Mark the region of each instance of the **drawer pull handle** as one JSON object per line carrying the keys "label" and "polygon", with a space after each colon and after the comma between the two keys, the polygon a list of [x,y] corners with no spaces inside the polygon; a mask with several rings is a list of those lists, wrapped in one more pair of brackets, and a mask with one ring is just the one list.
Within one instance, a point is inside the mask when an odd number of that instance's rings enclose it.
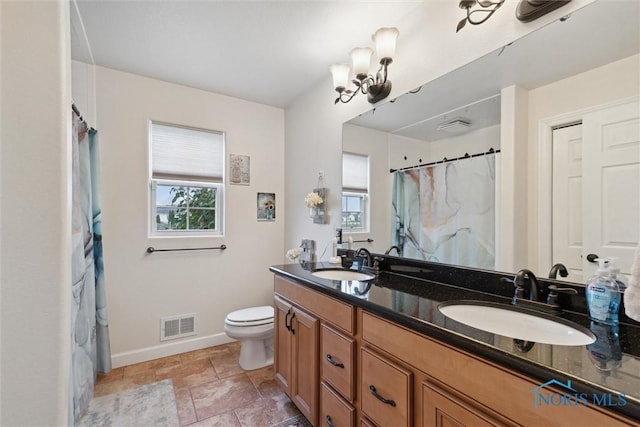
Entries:
{"label": "drawer pull handle", "polygon": [[395,401],[391,399],[387,399],[378,394],[374,385],[370,385],[369,387],[370,391],[373,395],[375,397],[382,402],[389,405],[393,407],[397,407]]}
{"label": "drawer pull handle", "polygon": [[326,422],[328,427],[334,427],[334,425],[330,416],[328,414],[326,417]]}
{"label": "drawer pull handle", "polygon": [[331,354],[327,354],[326,357],[327,361],[332,365],[339,368],[343,368],[344,370],[344,364],[342,363],[335,362],[332,358]]}

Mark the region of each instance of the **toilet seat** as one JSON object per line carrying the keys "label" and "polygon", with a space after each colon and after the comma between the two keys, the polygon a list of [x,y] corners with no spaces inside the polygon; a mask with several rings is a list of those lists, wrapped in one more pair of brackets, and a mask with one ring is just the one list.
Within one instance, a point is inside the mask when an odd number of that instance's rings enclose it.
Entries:
{"label": "toilet seat", "polygon": [[229,313],[224,321],[228,325],[240,327],[247,327],[265,325],[270,324],[274,322],[274,309],[270,306],[261,306],[257,307],[253,307],[239,310]]}

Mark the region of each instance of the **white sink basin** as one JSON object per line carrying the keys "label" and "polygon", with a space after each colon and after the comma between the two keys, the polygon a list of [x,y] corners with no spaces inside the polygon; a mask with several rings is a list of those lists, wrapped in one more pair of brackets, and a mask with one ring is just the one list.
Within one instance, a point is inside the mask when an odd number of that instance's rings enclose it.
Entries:
{"label": "white sink basin", "polygon": [[440,304],[437,309],[448,318],[464,324],[484,331],[526,341],[556,345],[579,346],[591,344],[596,341],[595,335],[586,328],[561,318],[525,311],[516,307],[493,303],[476,301],[453,301]]}
{"label": "white sink basin", "polygon": [[319,278],[338,281],[365,281],[374,279],[376,275],[360,271],[351,270],[343,269],[321,269],[312,272],[311,274]]}

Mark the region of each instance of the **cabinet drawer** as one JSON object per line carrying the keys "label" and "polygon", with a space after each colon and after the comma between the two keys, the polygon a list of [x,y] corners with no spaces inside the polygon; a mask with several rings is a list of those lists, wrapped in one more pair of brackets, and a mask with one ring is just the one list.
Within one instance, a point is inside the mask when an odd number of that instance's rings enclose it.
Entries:
{"label": "cabinet drawer", "polygon": [[321,401],[319,426],[335,427],[355,427],[355,409],[346,402],[325,383],[321,383]]}
{"label": "cabinet drawer", "polygon": [[462,397],[456,393],[434,383],[427,382],[422,385],[423,391],[423,421],[422,426],[427,427],[427,426],[444,427],[448,426],[471,427],[496,427],[517,426],[508,419],[498,420],[500,416],[490,409]]}
{"label": "cabinet drawer", "polygon": [[295,282],[277,275],[274,280],[274,291],[292,302],[297,304],[316,315],[330,322],[339,328],[353,335],[355,327],[355,310],[352,305],[342,302],[318,292],[300,285]]}
{"label": "cabinet drawer", "polygon": [[326,325],[323,325],[321,329],[321,374],[323,379],[332,386],[345,398],[350,402],[354,402],[354,381],[353,381],[355,369],[355,341],[343,335]]}
{"label": "cabinet drawer", "polygon": [[375,427],[372,423],[365,418],[361,418],[360,423],[360,427]]}
{"label": "cabinet drawer", "polygon": [[366,348],[362,348],[361,395],[361,410],[367,417],[380,426],[392,426],[397,427],[410,425],[411,421],[410,403],[412,399],[411,395],[412,381],[412,373],[392,362],[385,359]]}

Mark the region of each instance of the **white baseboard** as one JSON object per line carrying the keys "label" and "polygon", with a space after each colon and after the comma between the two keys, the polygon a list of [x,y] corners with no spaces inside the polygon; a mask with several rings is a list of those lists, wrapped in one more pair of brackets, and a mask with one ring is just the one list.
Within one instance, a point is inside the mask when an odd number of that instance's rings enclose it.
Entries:
{"label": "white baseboard", "polygon": [[142,362],[205,348],[224,344],[237,341],[228,337],[225,333],[218,334],[172,342],[156,346],[115,354],[111,356],[112,364],[112,368],[116,368]]}

